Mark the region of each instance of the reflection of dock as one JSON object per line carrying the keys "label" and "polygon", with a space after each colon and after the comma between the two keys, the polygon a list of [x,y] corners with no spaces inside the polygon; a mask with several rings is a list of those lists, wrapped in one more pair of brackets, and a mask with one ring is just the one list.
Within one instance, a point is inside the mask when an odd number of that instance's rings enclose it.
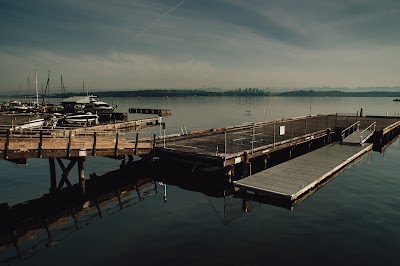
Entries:
{"label": "reflection of dock", "polygon": [[[40,198],[32,200],[10,207],[6,204],[0,204],[0,214],[2,218],[0,222],[0,253],[15,254],[7,258],[0,257],[0,263],[9,263],[28,258],[43,249],[63,240],[79,230],[95,222],[103,217],[108,216],[142,201],[146,198],[157,194],[157,184],[152,178],[129,178],[126,172],[118,170],[102,176],[93,176],[87,183],[86,195],[81,195],[70,189],[66,189],[54,194],[47,194]],[[13,248],[16,252],[10,252]]]}

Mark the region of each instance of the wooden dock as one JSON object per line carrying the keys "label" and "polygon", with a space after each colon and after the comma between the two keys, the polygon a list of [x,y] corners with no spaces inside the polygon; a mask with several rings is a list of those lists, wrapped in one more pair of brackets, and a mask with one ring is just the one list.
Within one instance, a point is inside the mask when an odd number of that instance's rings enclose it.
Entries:
{"label": "wooden dock", "polygon": [[[79,179],[84,191],[84,161],[86,156],[103,156],[125,160],[126,155],[131,161],[133,155],[144,156],[150,156],[161,164],[172,166],[175,172],[178,168],[176,162],[182,163],[179,172],[186,168],[193,172],[197,170],[223,173],[223,178],[227,177],[232,181],[272,167],[276,165],[338,141],[345,142],[351,140],[351,134],[357,132],[353,145],[362,144],[367,139],[380,149],[389,143],[400,133],[400,117],[361,117],[349,115],[314,115],[260,122],[245,123],[241,125],[207,129],[166,136],[157,136],[153,134],[124,131],[123,129],[133,128],[137,129],[144,125],[160,123],[160,117],[151,118],[86,128],[54,130],[13,130],[7,129],[0,137],[0,158],[21,164],[26,163],[27,158],[49,158],[52,188],[59,189],[65,184],[72,185],[67,179],[69,173],[74,164],[78,164]],[[56,183],[55,160],[60,166],[63,173],[59,184]],[[65,165],[61,159],[68,159],[70,165]]]}
{"label": "wooden dock", "polygon": [[[345,141],[352,142],[357,145],[368,140],[376,144],[382,141],[386,143],[396,135],[400,134],[400,117],[360,117],[354,114],[336,115],[316,115],[276,120],[254,123],[247,123],[240,125],[194,131],[181,135],[167,136],[158,140],[155,149],[155,155],[161,158],[174,159],[181,161],[186,161],[194,165],[218,165],[223,168],[234,166],[259,158],[268,158],[280,151],[287,151],[288,155],[286,160],[292,158],[294,153],[303,145],[308,145],[308,151],[321,147],[331,142],[343,140],[341,134],[343,130],[357,123],[358,136],[353,135]],[[345,133],[344,139],[351,135],[352,131]],[[375,145],[379,151],[381,145]]]}
{"label": "wooden dock", "polygon": [[5,159],[42,158],[66,158],[73,157],[102,156],[115,157],[123,155],[140,155],[149,154],[153,147],[155,137],[148,134],[141,133],[137,133],[133,135],[125,135],[124,133],[104,131],[103,132],[93,131],[78,133],[80,132],[69,131],[69,134],[63,134],[59,136],[55,135],[44,135],[42,131],[37,131],[36,134],[30,134],[13,133],[13,136],[0,137],[0,143],[4,143],[0,149],[0,158]]}
{"label": "wooden dock", "polygon": [[245,190],[249,190],[258,193],[262,193],[283,198],[284,200],[295,201],[307,192],[313,189],[319,184],[339,171],[364,154],[372,150],[372,143],[364,146],[346,145],[339,144],[331,144],[291,160],[268,169],[245,178],[234,182],[236,186]]}

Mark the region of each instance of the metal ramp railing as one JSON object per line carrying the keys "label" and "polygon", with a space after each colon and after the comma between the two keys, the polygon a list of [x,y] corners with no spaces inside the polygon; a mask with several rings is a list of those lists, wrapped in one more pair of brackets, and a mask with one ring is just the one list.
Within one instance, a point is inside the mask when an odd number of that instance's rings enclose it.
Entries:
{"label": "metal ramp railing", "polygon": [[[369,126],[367,128],[360,132],[360,145],[363,145],[365,142],[367,140],[373,135],[376,129],[376,121]],[[365,133],[365,137],[364,135]]]}
{"label": "metal ramp railing", "polygon": [[357,121],[345,129],[341,132],[342,142],[353,134],[357,131],[359,130],[360,125],[360,121]]}

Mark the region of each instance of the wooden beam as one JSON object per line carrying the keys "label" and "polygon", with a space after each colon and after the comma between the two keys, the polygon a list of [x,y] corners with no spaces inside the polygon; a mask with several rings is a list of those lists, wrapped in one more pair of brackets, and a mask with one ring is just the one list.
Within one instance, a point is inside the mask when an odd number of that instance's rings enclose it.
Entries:
{"label": "wooden beam", "polygon": [[69,173],[75,164],[77,160],[76,158],[72,158],[72,159],[66,169],[63,163],[60,158],[57,158],[57,160],[59,164],[63,171],[62,177],[58,186],[58,189],[60,189],[63,187],[64,183],[66,183],[68,187],[72,187],[72,183],[68,180],[68,177]]}
{"label": "wooden beam", "polygon": [[51,183],[50,191],[57,189],[56,172],[55,162],[55,158],[49,158],[50,172],[50,185]]}

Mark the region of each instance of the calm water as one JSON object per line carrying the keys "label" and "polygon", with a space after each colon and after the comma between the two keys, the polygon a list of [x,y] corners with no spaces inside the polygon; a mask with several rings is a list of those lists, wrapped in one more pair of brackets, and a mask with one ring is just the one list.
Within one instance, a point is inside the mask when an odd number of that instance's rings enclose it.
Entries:
{"label": "calm water", "polygon": [[[273,206],[255,204],[251,212],[240,214],[241,201],[233,198],[216,198],[168,185],[168,203],[163,202],[163,186],[158,186],[158,194],[150,195],[143,200],[111,215],[106,215],[49,248],[44,248],[28,259],[17,263],[33,265],[96,265],[103,264],[130,265],[134,264],[165,265],[263,265],[272,264],[291,265],[295,264],[328,265],[398,265],[400,257],[397,252],[400,247],[400,164],[400,144],[397,139],[383,154],[374,152],[343,173],[291,211]],[[118,105],[118,111],[126,111],[131,107],[164,108],[171,109],[173,115],[165,118],[168,133],[178,133],[184,125],[188,131],[237,124],[244,122],[306,115],[311,114],[346,113],[355,113],[363,108],[364,114],[393,115],[400,112],[400,105],[389,98],[223,98],[192,97],[188,98],[112,98],[103,100]],[[49,184],[49,172],[48,161],[44,159],[30,159],[27,166],[18,166],[0,159],[0,203],[8,203],[10,206],[39,197],[48,192]],[[95,171],[98,176],[119,168],[119,162],[111,159],[88,157],[85,163],[86,176]],[[15,248],[0,254],[0,261],[16,254]],[[77,180],[77,172],[73,170],[69,180]],[[158,127],[146,131],[159,133]],[[146,115],[130,115],[130,119]],[[230,223],[223,224],[226,217]]]}

